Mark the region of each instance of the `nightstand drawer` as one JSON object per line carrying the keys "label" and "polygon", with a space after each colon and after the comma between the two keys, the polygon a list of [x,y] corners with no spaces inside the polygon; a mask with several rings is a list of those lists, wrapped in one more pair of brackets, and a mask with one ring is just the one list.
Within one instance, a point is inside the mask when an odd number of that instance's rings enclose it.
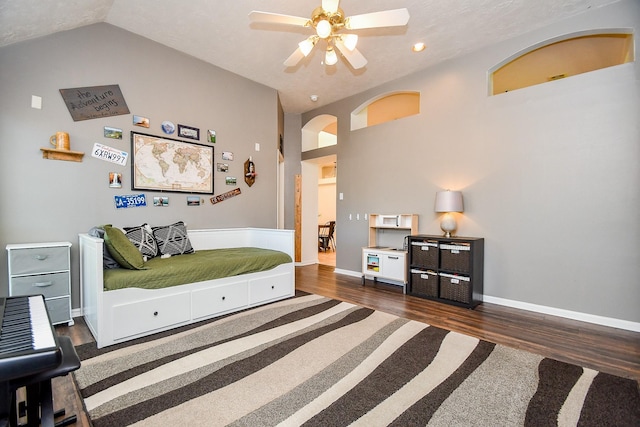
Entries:
{"label": "nightstand drawer", "polygon": [[66,297],[51,299],[45,301],[45,302],[50,319],[51,323],[55,325],[55,324],[64,323],[71,321],[70,313],[71,308],[71,304],[70,297],[66,295]]}
{"label": "nightstand drawer", "polygon": [[69,270],[69,247],[39,247],[37,248],[13,249],[9,261],[10,275],[34,274],[36,273]]}
{"label": "nightstand drawer", "polygon": [[12,277],[10,284],[10,292],[12,296],[26,295],[43,294],[45,298],[64,296],[69,294],[69,271],[59,273],[36,275],[30,276]]}

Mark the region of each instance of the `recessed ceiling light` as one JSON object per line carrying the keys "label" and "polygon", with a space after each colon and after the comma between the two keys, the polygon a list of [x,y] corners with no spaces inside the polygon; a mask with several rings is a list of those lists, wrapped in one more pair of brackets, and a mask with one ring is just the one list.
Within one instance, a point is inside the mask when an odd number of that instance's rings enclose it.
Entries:
{"label": "recessed ceiling light", "polygon": [[315,102],[318,101],[318,96],[316,95],[311,95],[310,97],[311,101]]}
{"label": "recessed ceiling light", "polygon": [[412,47],[412,51],[415,52],[420,52],[424,50],[425,50],[426,46],[425,43],[421,42],[417,42],[419,43],[415,43]]}

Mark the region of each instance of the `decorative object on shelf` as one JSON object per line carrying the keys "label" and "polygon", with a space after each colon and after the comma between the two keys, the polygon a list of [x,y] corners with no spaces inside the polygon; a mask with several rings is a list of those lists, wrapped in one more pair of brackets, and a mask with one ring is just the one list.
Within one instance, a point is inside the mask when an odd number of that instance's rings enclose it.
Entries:
{"label": "decorative object on shelf", "polygon": [[92,157],[124,166],[126,166],[127,160],[129,155],[127,152],[114,148],[97,143],[95,143],[91,153]]}
{"label": "decorative object on shelf", "polygon": [[223,201],[241,194],[241,192],[240,188],[236,188],[232,190],[213,197],[210,200],[212,204],[216,204]]}
{"label": "decorative object on shelf", "polygon": [[117,172],[109,172],[109,187],[112,188],[121,188],[122,186],[122,174]]}
{"label": "decorative object on shelf", "polygon": [[122,129],[120,129],[112,127],[105,126],[104,129],[104,137],[108,138],[117,139],[122,139],[123,132]]}
{"label": "decorative object on shelf", "polygon": [[148,128],[150,127],[150,122],[149,118],[144,117],[135,115],[133,117],[133,124],[137,126]]}
{"label": "decorative object on shelf", "polygon": [[74,161],[79,162],[81,161],[85,153],[72,151],[70,149],[70,138],[68,133],[59,131],[50,137],[49,142],[55,148],[41,148],[44,159]]}
{"label": "decorative object on shelf", "polygon": [[443,232],[445,237],[451,237],[458,227],[453,212],[463,212],[463,199],[461,191],[453,191],[447,190],[445,191],[436,192],[435,208],[435,212],[444,213],[442,217],[440,226]]}
{"label": "decorative object on shelf", "polygon": [[161,129],[162,129],[164,133],[169,135],[174,133],[176,128],[174,123],[173,123],[170,121],[163,121],[161,124]]}
{"label": "decorative object on shelf", "polygon": [[58,150],[70,150],[70,140],[68,132],[57,132],[49,138],[50,144]]}
{"label": "decorative object on shelf", "polygon": [[199,140],[200,136],[200,130],[197,128],[192,127],[179,124],[178,125],[178,136],[184,138],[192,139],[195,140]]}
{"label": "decorative object on shelf", "polygon": [[213,176],[214,146],[206,145],[133,132],[131,132],[132,156],[132,190],[145,190],[192,193],[213,194]]}
{"label": "decorative object on shelf", "polygon": [[255,164],[252,160],[252,157],[248,157],[250,158],[244,163],[244,178],[246,183],[250,188],[255,182],[255,180],[257,175],[256,171]]}
{"label": "decorative object on shelf", "polygon": [[130,113],[118,84],[113,85],[61,89],[59,90],[68,109],[74,121],[78,121],[112,116],[129,114]]}

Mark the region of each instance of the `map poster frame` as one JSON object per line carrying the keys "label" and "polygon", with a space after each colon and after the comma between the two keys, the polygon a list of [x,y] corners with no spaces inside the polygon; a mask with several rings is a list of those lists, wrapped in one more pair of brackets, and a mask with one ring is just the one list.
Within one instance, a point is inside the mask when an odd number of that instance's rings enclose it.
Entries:
{"label": "map poster frame", "polygon": [[[214,194],[214,150],[213,146],[152,135],[131,131],[131,182],[132,190],[147,190],[152,191],[197,194]],[[197,173],[186,173],[175,163],[174,158],[159,159],[165,151],[177,153],[186,150],[191,158],[196,154],[200,156],[195,162],[206,168],[208,175],[203,177]],[[193,168],[194,164],[193,160],[188,160],[185,164],[184,168]],[[179,181],[170,179],[179,175]],[[157,180],[153,177],[163,177]]]}

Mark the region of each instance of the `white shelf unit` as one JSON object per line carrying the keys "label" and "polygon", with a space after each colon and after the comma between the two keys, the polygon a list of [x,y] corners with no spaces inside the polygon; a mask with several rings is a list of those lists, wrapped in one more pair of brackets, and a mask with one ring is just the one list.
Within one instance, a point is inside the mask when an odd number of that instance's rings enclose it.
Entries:
{"label": "white shelf unit", "polygon": [[400,282],[406,290],[407,278],[407,267],[408,253],[406,248],[391,247],[380,245],[379,233],[389,231],[398,234],[398,239],[404,240],[405,236],[417,233],[418,229],[418,214],[369,214],[369,246],[362,249],[362,285],[367,277],[372,277],[375,282],[379,279],[387,279],[396,282]]}

